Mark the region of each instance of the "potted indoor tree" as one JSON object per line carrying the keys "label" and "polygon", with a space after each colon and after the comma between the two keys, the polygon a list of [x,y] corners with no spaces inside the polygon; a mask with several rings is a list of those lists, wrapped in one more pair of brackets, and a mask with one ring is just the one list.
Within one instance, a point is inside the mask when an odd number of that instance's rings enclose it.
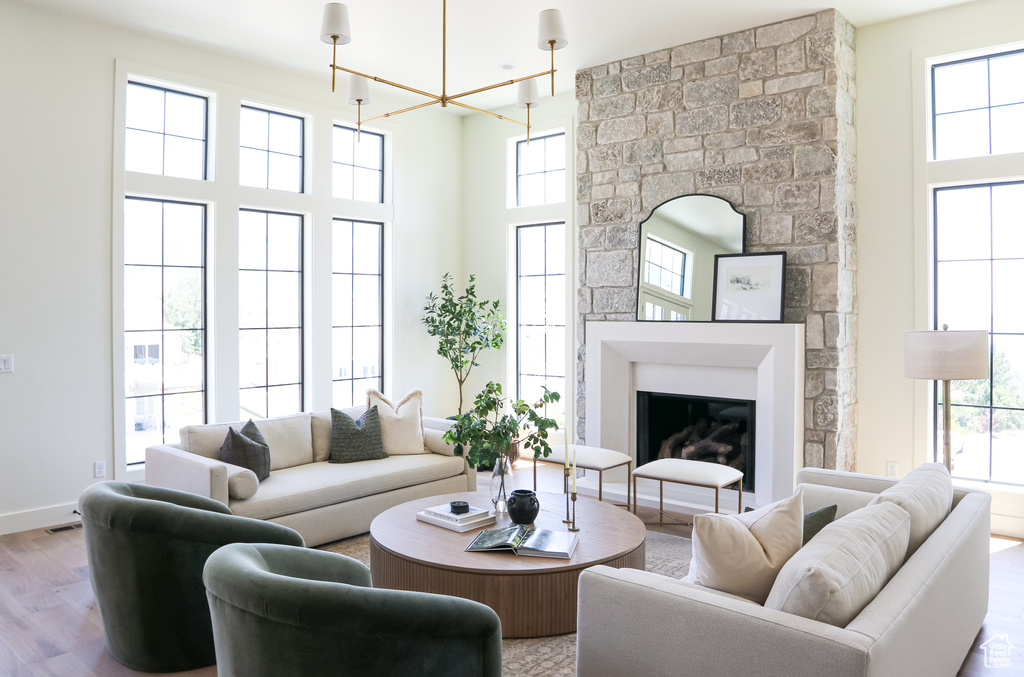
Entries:
{"label": "potted indoor tree", "polygon": [[473,367],[478,366],[477,358],[483,350],[502,347],[506,322],[500,311],[499,301],[478,300],[475,291],[475,275],[470,275],[468,285],[461,296],[457,296],[449,273],[443,275],[440,296],[429,294],[422,319],[427,328],[428,334],[438,339],[437,353],[448,361],[457,379],[459,388],[459,401],[458,414],[462,415],[463,401],[463,387]]}
{"label": "potted indoor tree", "polygon": [[504,511],[508,496],[514,488],[511,471],[513,456],[517,449],[527,452],[532,451],[533,458],[546,457],[551,451],[548,442],[549,431],[558,429],[557,421],[543,415],[545,406],[559,401],[560,395],[544,387],[542,396],[532,406],[521,399],[509,403],[505,411],[501,385],[492,381],[476,396],[472,409],[458,416],[443,437],[446,442],[453,444],[455,455],[465,457],[470,468],[493,464],[493,473],[490,485],[491,499],[499,513]]}

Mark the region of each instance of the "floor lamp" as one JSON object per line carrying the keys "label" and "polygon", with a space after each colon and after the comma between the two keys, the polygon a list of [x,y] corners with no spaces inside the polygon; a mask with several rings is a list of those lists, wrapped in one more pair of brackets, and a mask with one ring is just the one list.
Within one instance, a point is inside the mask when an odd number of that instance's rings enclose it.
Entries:
{"label": "floor lamp", "polygon": [[987,331],[947,331],[947,325],[943,325],[942,331],[904,331],[904,356],[905,378],[943,381],[943,450],[945,467],[951,471],[951,409],[950,380],[971,380],[989,377],[989,335]]}

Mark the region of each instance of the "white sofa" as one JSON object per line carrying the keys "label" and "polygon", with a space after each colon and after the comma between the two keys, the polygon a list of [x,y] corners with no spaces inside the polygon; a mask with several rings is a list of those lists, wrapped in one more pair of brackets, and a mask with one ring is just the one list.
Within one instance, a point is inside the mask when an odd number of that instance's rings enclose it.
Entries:
{"label": "white sofa", "polygon": [[[148,447],[146,454],[146,484],[167,487],[210,497],[227,505],[234,514],[275,522],[299,531],[309,547],[367,532],[374,517],[386,509],[411,500],[446,493],[476,490],[476,473],[468,468],[464,458],[454,456],[454,448],[441,440],[450,420],[423,417],[425,449],[423,454],[393,455],[383,459],[348,463],[328,463],[331,433],[331,412],[307,413],[254,421],[270,447],[271,475],[260,483],[252,471],[219,461],[219,451],[230,426],[239,431],[244,422],[189,426],[180,429],[181,443]],[[366,409],[362,407],[343,410],[357,418]]]}
{"label": "white sofa", "polygon": [[[667,577],[643,571],[596,566],[584,571],[579,580],[577,654],[577,677],[612,677],[640,673],[647,677],[674,676],[760,675],[784,677],[867,677],[954,676],[968,653],[988,611],[989,580],[990,494],[954,489],[952,511],[863,610],[844,628],[797,616]],[[805,468],[797,478],[804,487],[804,512],[835,504],[839,506],[837,518],[866,505],[877,494],[895,484],[895,480],[867,475]]]}

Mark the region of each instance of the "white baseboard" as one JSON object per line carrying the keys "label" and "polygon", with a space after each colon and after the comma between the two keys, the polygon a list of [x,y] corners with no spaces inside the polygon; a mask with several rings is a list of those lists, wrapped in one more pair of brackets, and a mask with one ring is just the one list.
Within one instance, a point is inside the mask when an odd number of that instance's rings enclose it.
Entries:
{"label": "white baseboard", "polygon": [[77,521],[80,517],[72,512],[77,509],[77,503],[70,503],[43,508],[0,515],[0,535],[36,529],[45,528]]}

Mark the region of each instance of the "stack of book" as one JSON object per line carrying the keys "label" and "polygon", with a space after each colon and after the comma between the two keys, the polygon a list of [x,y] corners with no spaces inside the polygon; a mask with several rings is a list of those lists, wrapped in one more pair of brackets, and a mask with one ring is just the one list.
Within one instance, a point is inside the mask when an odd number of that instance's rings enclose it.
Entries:
{"label": "stack of book", "polygon": [[468,512],[458,514],[452,513],[449,503],[422,510],[416,514],[417,520],[459,532],[463,532],[492,524],[496,522],[496,516],[487,509],[470,506]]}

